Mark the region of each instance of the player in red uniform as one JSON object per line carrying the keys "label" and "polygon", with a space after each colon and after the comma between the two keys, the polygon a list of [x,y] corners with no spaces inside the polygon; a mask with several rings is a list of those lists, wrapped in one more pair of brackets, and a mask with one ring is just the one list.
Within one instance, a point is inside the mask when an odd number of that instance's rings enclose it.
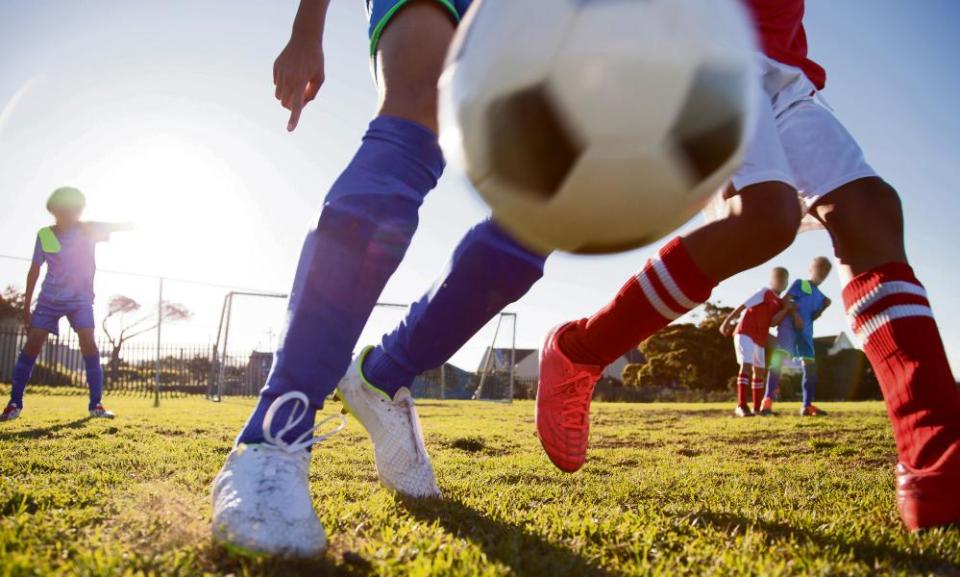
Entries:
{"label": "player in red uniform", "polygon": [[[787,269],[778,266],[771,271],[769,286],[761,289],[728,315],[719,330],[725,335],[733,337],[737,360],[740,367],[737,380],[737,406],[734,414],[739,417],[749,417],[759,412],[765,390],[766,376],[766,346],[770,327],[778,325],[793,309],[791,299],[781,299],[779,295],[787,288],[789,277]],[[748,405],[748,400],[752,397],[753,409]]]}
{"label": "player in red uniform", "polygon": [[892,425],[900,462],[897,468],[898,504],[903,521],[912,530],[960,521],[960,398],[926,294],[907,261],[903,239],[903,217],[898,193],[866,163],[860,148],[820,95],[826,81],[823,69],[807,58],[803,0],[750,0],[747,4],[753,14],[762,43],[760,88],[764,91],[756,131],[744,162],[726,191],[724,216],[666,244],[635,277],[630,278],[611,302],[593,316],[559,326],[548,334],[542,354],[536,413],[537,428],[545,451],[561,470],[576,471],[586,460],[591,393],[603,367],[673,320],[706,300],[719,281],[768,261],[792,243],[804,217],[828,229],[844,284],[843,298],[852,327],[880,382]]}

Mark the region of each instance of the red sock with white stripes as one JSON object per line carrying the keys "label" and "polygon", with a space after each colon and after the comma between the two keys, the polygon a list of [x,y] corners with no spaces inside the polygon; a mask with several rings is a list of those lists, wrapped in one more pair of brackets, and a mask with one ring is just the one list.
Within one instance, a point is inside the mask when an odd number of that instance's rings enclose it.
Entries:
{"label": "red sock with white stripes", "polygon": [[737,379],[737,402],[738,406],[744,407],[748,406],[748,401],[750,394],[750,386],[751,378],[748,373],[739,373]]}
{"label": "red sock with white stripes", "polygon": [[759,412],[761,407],[765,392],[765,383],[763,379],[754,378],[752,381],[752,392],[753,408],[754,412]]}
{"label": "red sock with white stripes", "polygon": [[657,257],[650,259],[640,273],[628,281],[610,303],[590,318],[581,320],[561,335],[558,346],[573,361],[579,364],[606,366],[675,319],[706,301],[717,283],[705,275],[693,261],[678,236],[662,248]]}
{"label": "red sock with white stripes", "polygon": [[901,462],[917,470],[932,467],[947,458],[960,459],[960,398],[925,291],[908,264],[892,263],[876,268],[853,279],[842,291],[848,318],[878,378],[885,400]]}

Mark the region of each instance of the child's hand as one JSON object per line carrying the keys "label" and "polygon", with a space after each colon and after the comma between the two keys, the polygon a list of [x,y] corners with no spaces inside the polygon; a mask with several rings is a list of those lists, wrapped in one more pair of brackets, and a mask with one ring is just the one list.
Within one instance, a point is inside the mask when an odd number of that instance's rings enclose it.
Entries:
{"label": "child's hand", "polygon": [[721,334],[727,337],[733,336],[734,326],[730,323],[726,322],[721,325],[720,330]]}
{"label": "child's hand", "polygon": [[274,83],[276,87],[276,97],[281,103],[283,107],[291,111],[287,127],[287,131],[293,131],[297,126],[303,108],[315,98],[324,80],[324,57],[321,38],[304,40],[291,40],[276,60],[274,66]]}

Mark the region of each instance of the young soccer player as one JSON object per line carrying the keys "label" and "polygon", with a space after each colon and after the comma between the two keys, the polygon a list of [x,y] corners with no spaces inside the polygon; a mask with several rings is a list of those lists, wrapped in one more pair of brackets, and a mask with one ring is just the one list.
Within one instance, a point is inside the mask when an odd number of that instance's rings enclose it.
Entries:
{"label": "young soccer player", "polygon": [[808,58],[803,24],[804,0],[754,0],[747,3],[753,12],[763,50],[757,82],[766,95],[747,157],[727,192],[729,214],[665,245],[635,277],[631,277],[608,305],[590,317],[564,324],[550,332],[543,348],[536,409],[537,429],[545,452],[561,470],[576,471],[586,458],[591,394],[604,366],[676,318],[705,301],[719,281],[769,260],[792,243],[802,216],[797,200],[798,193],[812,217],[830,232],[844,285],[843,296],[849,320],[881,384],[898,451],[897,496],[902,520],[912,530],[960,521],[960,500],[955,489],[960,485],[960,398],[925,291],[907,261],[903,240],[903,217],[898,193],[872,170],[856,142],[823,99],[825,70]]}
{"label": "young soccer player", "polygon": [[[454,27],[470,3],[466,0],[367,0],[372,56],[382,102],[356,157],[329,191],[317,227],[305,242],[289,306],[289,324],[258,405],[213,485],[213,530],[215,538],[234,548],[307,557],[323,550],[326,536],[312,507],[306,480],[315,413],[346,371],[339,393],[372,436],[380,481],[407,494],[438,495],[407,384],[417,372],[438,366],[503,307],[523,295],[542,274],[544,258],[520,247],[488,220],[471,230],[456,249],[447,271],[411,309],[409,316],[375,348],[368,348],[350,364],[351,350],[385,282],[401,260],[417,222],[417,208],[442,171],[443,163],[436,141],[436,83]],[[758,186],[742,186],[730,200],[730,216],[670,245],[663,251],[672,273],[683,277],[684,295],[677,306],[696,306],[686,295],[705,300],[716,281],[766,261],[791,243],[800,219],[796,193],[771,108],[764,123],[766,139],[755,146],[754,158],[776,157],[784,183],[754,173]],[[862,181],[851,165],[863,161],[836,120],[825,123],[832,142],[817,153],[831,168],[817,179],[841,173],[850,180],[842,204],[824,203],[818,209],[849,261],[850,274],[861,275],[889,261],[903,262],[897,194],[876,177]],[[322,37],[327,0],[302,1],[290,41],[274,66],[278,100],[292,112],[288,129],[296,128],[304,104],[314,99],[324,79]],[[791,64],[802,65],[822,87],[822,69],[806,59],[801,24],[803,0],[750,0],[770,61],[773,84],[778,80],[777,58],[783,66],[784,94],[798,99],[806,87],[807,103],[799,107],[797,117],[827,113],[814,99]],[[558,434],[585,449],[589,393],[565,397],[572,411],[555,411]],[[592,390],[593,365],[575,365],[554,386],[568,391]],[[637,325],[638,335],[649,334],[670,321],[654,311]],[[753,240],[759,235],[771,239],[759,248]],[[816,199],[826,192],[810,189]]]}
{"label": "young soccer player", "polygon": [[[781,299],[780,294],[786,289],[789,278],[789,272],[784,267],[776,267],[771,272],[769,286],[763,288],[730,313],[719,328],[722,334],[733,337],[737,360],[740,367],[737,379],[737,397],[738,403],[734,414],[739,417],[749,417],[760,411],[766,377],[766,353],[765,349],[771,326],[776,326],[791,312],[794,305],[790,299]],[[753,410],[748,404],[751,397],[753,401]]]}
{"label": "young soccer player", "polygon": [[762,414],[772,413],[773,404],[779,385],[783,358],[789,357],[799,360],[802,365],[802,399],[801,416],[825,416],[826,412],[813,405],[814,393],[817,380],[817,371],[813,338],[813,324],[831,304],[831,300],[820,291],[819,286],[829,274],[832,268],[831,260],[821,256],[814,259],[810,267],[810,279],[795,281],[787,292],[787,297],[795,303],[795,316],[782,319],[777,328],[777,347],[773,354],[761,410]]}
{"label": "young soccer player", "polygon": [[[316,412],[339,384],[338,395],[371,435],[378,476],[383,484],[401,494],[420,497],[440,495],[408,385],[402,377],[418,363],[449,356],[473,333],[504,306],[520,297],[542,274],[544,257],[523,249],[489,220],[471,229],[457,248],[442,283],[410,311],[415,319],[394,342],[400,346],[431,331],[443,330],[444,341],[432,340],[411,351],[411,357],[388,356],[380,349],[365,352],[351,365],[352,350],[387,280],[401,261],[417,226],[419,206],[443,172],[444,162],[437,140],[437,83],[454,30],[470,0],[367,0],[371,57],[381,102],[355,157],[326,194],[321,215],[304,243],[289,303],[289,321],[260,400],[213,485],[213,532],[215,539],[234,549],[294,556],[312,556],[325,548],[325,534],[311,503],[307,475],[311,446],[324,437],[312,438]],[[276,61],[273,71],[277,97],[291,112],[287,130],[296,129],[303,107],[315,97],[324,79],[323,33],[329,0],[301,0],[290,40]],[[464,298],[476,297],[475,307],[463,307]]]}
{"label": "young soccer player", "polygon": [[[15,364],[10,401],[0,417],[0,421],[9,421],[19,417],[23,409],[23,395],[37,359],[49,334],[58,335],[60,318],[66,317],[78,335],[89,389],[89,415],[95,418],[114,418],[114,413],[106,409],[101,402],[103,378],[99,352],[94,337],[95,325],[93,309],[94,296],[95,250],[97,243],[109,240],[111,233],[130,229],[131,225],[108,223],[82,222],[80,219],[86,203],[84,195],[77,188],[63,187],[55,190],[48,199],[47,210],[54,216],[55,225],[39,230],[26,284],[24,326],[28,328],[27,340]],[[35,306],[31,312],[34,292],[41,268],[45,263],[47,269]]]}

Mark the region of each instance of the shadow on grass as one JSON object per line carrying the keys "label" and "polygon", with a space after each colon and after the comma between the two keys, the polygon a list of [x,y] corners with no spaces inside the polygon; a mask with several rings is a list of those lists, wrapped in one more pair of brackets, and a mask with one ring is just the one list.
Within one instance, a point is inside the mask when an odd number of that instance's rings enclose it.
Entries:
{"label": "shadow on grass", "polygon": [[437,522],[448,532],[473,543],[482,549],[488,558],[509,567],[515,575],[522,577],[568,575],[582,577],[606,577],[612,574],[585,559],[567,547],[550,542],[518,525],[492,519],[458,500],[447,498],[440,500],[429,499],[425,500],[398,498],[404,507],[415,517],[426,522]]}
{"label": "shadow on grass", "polygon": [[222,547],[214,545],[211,551],[211,560],[218,573],[225,575],[253,575],[261,577],[334,577],[371,574],[370,563],[358,556],[345,556],[343,565],[338,565],[325,555],[312,559],[299,560],[276,557],[251,557],[231,552]]}
{"label": "shadow on grass", "polygon": [[54,424],[49,426],[17,431],[10,431],[0,432],[0,441],[5,440],[32,439],[40,439],[61,431],[75,429],[83,428],[87,422],[92,419],[89,417],[83,417],[72,421]]}
{"label": "shadow on grass", "polygon": [[888,545],[861,540],[844,539],[825,535],[789,524],[756,520],[733,514],[708,511],[697,511],[689,516],[728,534],[735,532],[743,533],[748,528],[756,529],[765,533],[769,539],[788,539],[812,544],[822,550],[849,551],[856,560],[868,566],[873,566],[877,560],[888,561],[895,565],[906,565],[915,570],[943,571],[947,568],[950,575],[960,575],[960,566],[950,559],[934,554],[923,554],[907,552]]}

